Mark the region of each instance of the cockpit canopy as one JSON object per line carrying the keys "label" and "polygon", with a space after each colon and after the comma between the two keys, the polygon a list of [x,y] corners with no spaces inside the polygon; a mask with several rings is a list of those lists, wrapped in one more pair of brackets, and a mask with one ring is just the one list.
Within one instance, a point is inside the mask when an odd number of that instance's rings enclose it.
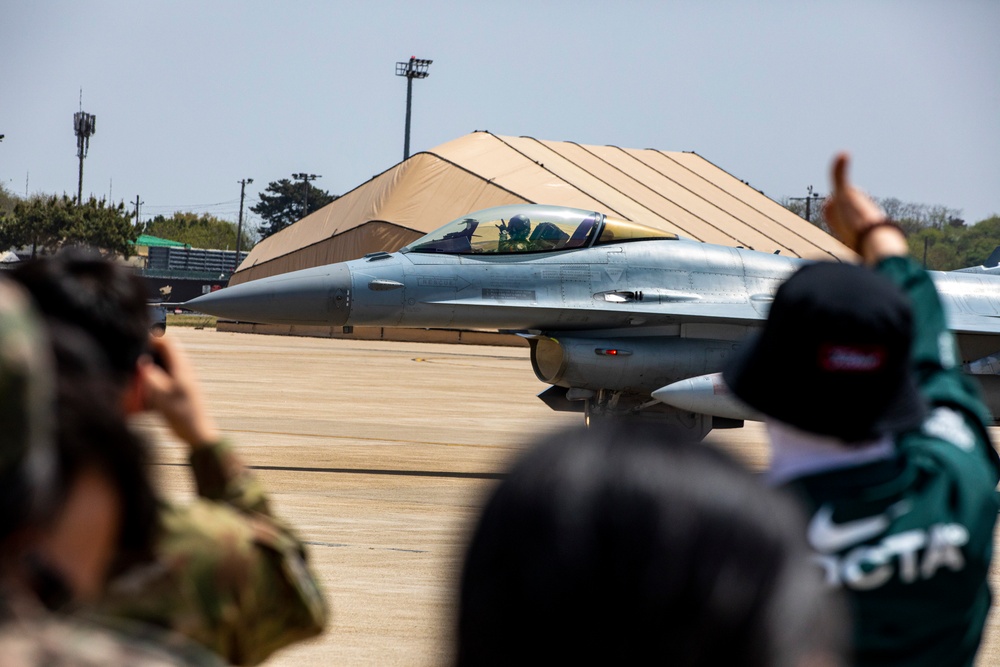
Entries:
{"label": "cockpit canopy", "polygon": [[403,248],[402,252],[465,254],[505,254],[561,251],[604,244],[657,239],[678,239],[677,235],[635,223],[610,218],[601,213],[557,206],[520,204],[490,208],[469,214],[453,221]]}

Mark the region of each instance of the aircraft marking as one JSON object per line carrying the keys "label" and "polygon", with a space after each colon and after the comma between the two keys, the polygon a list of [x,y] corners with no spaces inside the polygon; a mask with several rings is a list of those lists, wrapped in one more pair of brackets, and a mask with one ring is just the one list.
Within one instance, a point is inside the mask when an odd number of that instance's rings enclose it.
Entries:
{"label": "aircraft marking", "polygon": [[501,288],[482,288],[482,296],[484,299],[517,300],[525,300],[534,301],[536,298],[536,292],[532,290]]}

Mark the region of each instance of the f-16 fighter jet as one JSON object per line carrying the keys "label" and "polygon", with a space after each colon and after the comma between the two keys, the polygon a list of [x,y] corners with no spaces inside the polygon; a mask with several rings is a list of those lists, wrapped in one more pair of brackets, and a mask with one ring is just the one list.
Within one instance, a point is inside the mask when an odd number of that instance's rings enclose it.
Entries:
{"label": "f-16 fighter jet", "polygon": [[[488,209],[463,216],[394,253],[378,252],[353,261],[302,270],[241,284],[188,301],[189,308],[238,321],[308,325],[478,329],[514,332],[529,340],[533,370],[539,379],[553,386],[539,396],[554,409],[583,411],[588,421],[610,418],[655,420],[699,438],[713,428],[739,426],[756,415],[729,395],[717,374],[744,337],[762,325],[777,286],[804,261],[762,252],[703,243],[597,212],[550,206],[521,204]],[[1000,275],[952,272],[934,275],[966,364],[1000,352]],[[995,375],[982,376],[993,414],[1000,414],[1000,383]]]}

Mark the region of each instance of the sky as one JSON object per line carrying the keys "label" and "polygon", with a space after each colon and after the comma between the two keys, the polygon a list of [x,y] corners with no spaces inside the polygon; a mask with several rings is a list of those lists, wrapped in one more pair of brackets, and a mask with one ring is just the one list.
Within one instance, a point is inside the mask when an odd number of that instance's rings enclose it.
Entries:
{"label": "sky", "polygon": [[[548,140],[697,153],[774,199],[827,193],[829,161],[839,149],[852,152],[854,180],[875,196],[958,209],[970,224],[1000,212],[1000,6],[998,0],[734,1],[608,0],[399,1],[9,0],[0,9],[0,182],[15,194],[76,193],[78,166],[72,116],[81,109],[97,117],[84,168],[83,193],[140,206],[141,219],[187,210],[237,221],[241,180],[248,178],[247,208],[269,183],[302,171],[321,175],[314,185],[339,196],[402,161],[407,79],[395,76],[395,64],[412,56],[434,60],[427,79],[414,81],[410,154],[426,150],[476,130]],[[247,211],[247,225],[261,222]]]}

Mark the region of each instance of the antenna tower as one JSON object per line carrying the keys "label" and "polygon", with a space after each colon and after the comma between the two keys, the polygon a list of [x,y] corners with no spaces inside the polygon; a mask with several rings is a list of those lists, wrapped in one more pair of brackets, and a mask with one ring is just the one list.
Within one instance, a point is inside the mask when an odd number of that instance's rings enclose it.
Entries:
{"label": "antenna tower", "polygon": [[81,88],[80,99],[80,111],[74,114],[74,129],[77,139],[77,155],[79,159],[79,170],[77,204],[82,204],[82,192],[83,164],[89,148],[89,140],[92,135],[96,133],[96,116],[82,111],[82,90]]}

